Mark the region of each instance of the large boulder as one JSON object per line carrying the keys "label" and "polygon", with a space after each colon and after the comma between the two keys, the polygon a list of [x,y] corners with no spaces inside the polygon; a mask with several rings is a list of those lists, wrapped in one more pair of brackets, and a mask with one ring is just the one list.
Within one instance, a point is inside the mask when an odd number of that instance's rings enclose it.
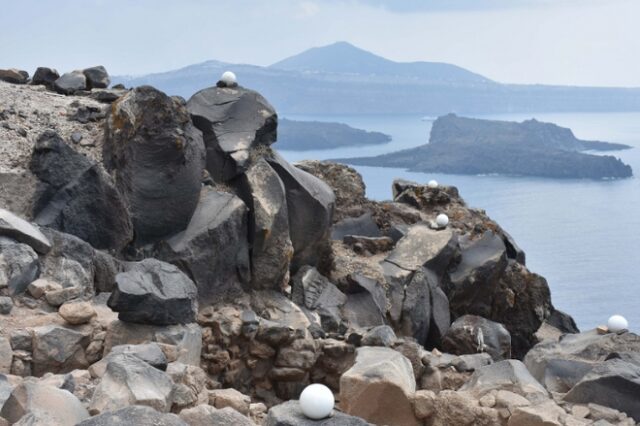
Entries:
{"label": "large boulder", "polygon": [[35,72],[32,78],[31,85],[43,85],[50,89],[53,89],[54,83],[60,76],[57,70],[51,68],[45,67],[38,67]]}
{"label": "large boulder", "polygon": [[191,280],[175,266],[155,259],[145,259],[145,260],[129,264],[126,271],[116,275],[116,286],[108,301],[109,307],[119,313],[119,320],[144,324],[166,325],[194,323],[197,313],[197,288]]}
{"label": "large boulder", "polygon": [[120,345],[112,347],[110,352],[99,361],[91,365],[90,372],[93,377],[103,377],[109,362],[120,355],[125,354],[135,356],[153,367],[166,372],[168,362],[167,358],[158,343],[154,342],[149,343]]}
{"label": "large boulder", "polygon": [[255,426],[255,423],[248,418],[237,411],[230,407],[226,407],[222,409],[218,409],[210,405],[202,404],[195,407],[183,410],[179,414],[181,419],[186,422],[189,426],[215,426],[219,425],[250,426]]}
{"label": "large boulder", "polygon": [[95,415],[123,408],[132,405],[145,405],[161,412],[169,412],[172,402],[173,382],[167,374],[153,367],[135,356],[127,354],[120,354],[110,359],[102,379],[95,390],[89,406],[90,412]]}
{"label": "large boulder", "polygon": [[242,87],[235,87],[213,87],[201,90],[192,96],[187,103],[187,108],[196,127],[202,131],[207,152],[206,158],[207,170],[216,182],[226,182],[247,170],[250,164],[250,154],[260,147],[267,147],[276,141],[277,115],[273,107],[259,93]]}
{"label": "large boulder", "polygon": [[54,81],[53,86],[55,90],[59,93],[67,95],[71,95],[77,92],[82,91],[87,89],[87,82],[86,77],[83,72],[79,70],[75,70],[64,74],[61,77]]}
{"label": "large boulder", "polygon": [[134,405],[101,414],[90,418],[81,422],[76,426],[115,426],[119,425],[154,426],[189,426],[189,424],[180,419],[177,415],[169,413],[161,413],[149,407],[138,405]]}
{"label": "large boulder", "polygon": [[475,315],[464,315],[453,322],[442,341],[442,349],[447,352],[459,355],[470,354],[474,354],[480,352],[487,352],[494,361],[498,361],[510,358],[511,352],[511,337],[509,333],[503,325]]}
{"label": "large boulder", "polygon": [[341,307],[347,302],[347,296],[325,277],[318,272],[314,267],[305,266],[300,269],[293,279],[292,288],[292,298],[294,302],[300,306],[304,306],[308,309],[316,311],[319,314],[323,328],[328,331],[338,331],[341,323]]}
{"label": "large boulder", "polygon": [[345,414],[338,411],[333,412],[331,416],[321,420],[313,420],[306,417],[303,413],[297,400],[291,400],[270,408],[266,421],[264,426],[357,426],[367,426],[371,424],[361,418]]}
{"label": "large boulder", "polygon": [[53,130],[46,130],[38,139],[35,145],[30,164],[30,170],[40,179],[33,214],[37,224],[75,235],[99,249],[122,249],[133,238],[133,231],[128,211],[120,195],[113,185],[110,178],[99,166],[75,151]]}
{"label": "large boulder", "polygon": [[240,294],[244,286],[250,279],[249,249],[247,239],[247,208],[241,199],[232,194],[204,189],[199,203],[186,229],[161,243],[156,257],[179,266],[197,284],[199,300],[204,303],[217,301],[227,298],[233,298]]}
{"label": "large boulder", "polygon": [[51,244],[47,238],[43,235],[41,231],[23,219],[4,209],[0,209],[0,236],[3,236],[11,238],[21,243],[28,244],[36,251],[41,254],[46,254],[51,248]]}
{"label": "large boulder", "polygon": [[13,68],[9,69],[0,69],[0,80],[15,84],[23,84],[27,83],[29,79],[29,75],[27,71],[20,70]]}
{"label": "large boulder", "polygon": [[[294,272],[302,266],[306,264],[322,267],[321,262],[330,263],[328,242],[334,209],[335,195],[328,185],[314,176],[290,165],[276,152],[266,159],[279,176],[285,186],[289,220],[289,230],[294,252],[290,267]],[[325,269],[330,265],[324,265]]]}
{"label": "large boulder", "polygon": [[360,417],[374,424],[391,424],[399,426],[421,424],[415,417],[412,401],[416,388],[415,378],[410,361],[399,352],[385,347],[362,347],[357,349],[355,364],[343,374],[340,380],[340,407],[344,413]]}
{"label": "large boulder", "polygon": [[88,418],[89,414],[78,398],[69,392],[50,385],[30,381],[26,381],[14,389],[0,411],[0,416],[13,424],[28,415],[32,416],[28,424],[41,426],[48,425],[73,426]]}
{"label": "large boulder", "polygon": [[33,353],[32,368],[34,376],[41,376],[47,373],[66,373],[78,369],[86,369],[89,364],[86,355],[86,351],[91,339],[91,328],[79,328],[73,329],[64,327],[57,325],[46,325],[33,328]]}
{"label": "large boulder", "polygon": [[107,88],[110,83],[110,79],[108,74],[104,66],[95,66],[93,67],[87,68],[82,71],[86,79],[87,89],[102,88]]}
{"label": "large boulder", "polygon": [[613,408],[626,413],[636,421],[640,423],[640,365],[620,359],[611,359],[594,367],[564,396],[564,400],[573,403],[594,403]]}
{"label": "large boulder", "polygon": [[103,154],[105,164],[114,176],[117,188],[123,195],[132,215],[136,245],[143,245],[173,234],[186,228],[198,202],[205,154],[201,134],[192,124],[188,112],[179,101],[150,86],[140,86],[129,92],[112,104],[111,111],[107,118]]}
{"label": "large boulder", "polygon": [[19,294],[24,292],[29,284],[37,278],[40,272],[40,265],[37,253],[28,245],[19,243],[11,238],[0,237],[0,289],[8,287],[11,294]]}
{"label": "large boulder", "polygon": [[506,390],[520,395],[526,398],[532,402],[539,402],[548,398],[548,392],[529,372],[523,363],[517,360],[510,359],[502,361],[476,369],[471,377],[459,390],[472,393],[477,399],[494,390]]}
{"label": "large boulder", "polygon": [[264,159],[260,158],[242,175],[238,178],[237,193],[249,208],[249,240],[251,244],[252,287],[260,289],[270,288],[277,289],[283,288],[286,283],[290,260],[293,254],[293,248],[289,233],[289,221],[285,189],[284,185],[278,175]]}

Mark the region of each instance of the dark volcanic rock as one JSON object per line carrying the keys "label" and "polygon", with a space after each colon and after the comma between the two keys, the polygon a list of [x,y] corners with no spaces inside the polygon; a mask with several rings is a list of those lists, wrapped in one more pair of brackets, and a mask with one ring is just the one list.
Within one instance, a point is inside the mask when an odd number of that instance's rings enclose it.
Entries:
{"label": "dark volcanic rock", "polygon": [[591,149],[606,150],[624,149],[629,146],[593,141],[583,141],[576,138],[570,130],[553,124],[529,120],[522,123],[465,118],[451,114],[438,118],[433,124],[429,143],[415,148],[374,157],[344,159],[340,161],[350,164],[408,168],[413,171],[471,174],[499,174],[523,176],[540,176],[554,178],[624,178],[632,176],[632,169],[617,158],[610,156],[593,155],[580,152]]}
{"label": "dark volcanic rock", "polygon": [[28,222],[8,211],[0,208],[0,236],[3,236],[11,238],[19,242],[30,245],[33,249],[42,254],[46,254],[51,248],[51,244],[47,238],[35,227]]}
{"label": "dark volcanic rock", "polygon": [[281,119],[278,124],[278,137],[277,148],[280,150],[301,151],[335,149],[336,148],[352,146],[361,146],[383,144],[391,141],[391,137],[383,133],[354,128],[343,123],[311,121],[304,121]]}
{"label": "dark volcanic rock", "polygon": [[329,331],[338,331],[341,321],[341,317],[340,308],[347,302],[347,296],[325,277],[318,272],[315,267],[303,266],[296,274],[293,278],[292,289],[292,300],[299,305],[318,312],[324,330]]}
{"label": "dark volcanic rock", "polygon": [[289,221],[285,187],[278,175],[262,157],[254,163],[239,179],[237,194],[242,198],[249,208],[249,238],[251,245],[252,287],[259,289],[273,288],[280,289],[284,287],[289,268],[289,263],[293,253],[293,248],[289,233]]}
{"label": "dark volcanic rock", "polygon": [[32,79],[31,84],[34,85],[45,85],[47,88],[52,89],[54,85],[54,83],[60,76],[57,70],[51,68],[45,67],[38,67],[35,72]]}
{"label": "dark volcanic rock", "polygon": [[54,82],[54,89],[59,93],[67,95],[71,95],[79,91],[86,90],[87,88],[87,83],[86,78],[82,71],[77,70],[70,72],[64,74]]}
{"label": "dark volcanic rock", "polygon": [[115,178],[116,186],[123,195],[132,215],[136,245],[143,245],[185,229],[196,207],[199,198],[205,153],[201,135],[191,123],[189,115],[183,105],[159,91],[149,86],[143,86],[130,91],[113,104],[106,123],[104,150],[104,162]]}
{"label": "dark volcanic rock", "polygon": [[320,420],[313,420],[306,417],[303,413],[297,400],[291,400],[275,406],[270,409],[266,421],[265,426],[368,426],[370,424],[361,418],[349,415],[336,411],[328,418]]}
{"label": "dark volcanic rock", "polygon": [[158,258],[174,264],[183,270],[197,284],[199,300],[204,303],[234,298],[242,292],[243,286],[250,281],[249,253],[247,231],[247,208],[241,199],[231,194],[204,189],[199,203],[186,229],[161,243],[156,254]]}
{"label": "dark volcanic rock", "polygon": [[283,181],[286,191],[289,219],[289,231],[293,245],[294,253],[290,268],[295,271],[304,264],[323,266],[318,264],[322,261],[327,261],[328,240],[334,209],[335,195],[328,185],[314,176],[290,165],[278,154],[274,153],[268,161]]}
{"label": "dark volcanic rock", "polygon": [[37,278],[40,272],[40,266],[37,253],[29,246],[18,242],[12,239],[4,237],[0,237],[0,288],[7,286],[11,294],[20,294],[24,292],[29,284]]}
{"label": "dark volcanic rock", "polygon": [[24,84],[28,82],[29,76],[28,72],[22,70],[14,69],[0,69],[0,80],[15,84]]}
{"label": "dark volcanic rock", "polygon": [[101,88],[107,88],[110,83],[110,79],[108,74],[104,66],[97,66],[85,69],[82,71],[86,78],[87,87],[88,89]]}
{"label": "dark volcanic rock", "polygon": [[353,235],[369,237],[379,237],[382,235],[380,230],[369,211],[361,216],[353,218],[349,217],[342,220],[333,225],[332,229],[331,238],[334,240],[341,240],[348,235]]}
{"label": "dark volcanic rock", "polygon": [[250,163],[250,155],[251,151],[261,146],[268,146],[275,142],[276,138],[277,118],[276,112],[266,99],[256,92],[239,86],[234,88],[224,87],[213,87],[202,90],[193,95],[187,103],[187,108],[192,117],[195,126],[202,131],[207,152],[207,169],[215,181],[222,182],[227,181],[247,170]]}
{"label": "dark volcanic rock", "polygon": [[108,302],[109,307],[119,313],[119,319],[123,321],[145,324],[164,325],[193,323],[197,314],[197,289],[193,282],[174,266],[154,259],[147,259],[128,265],[126,272],[119,273],[116,277],[116,286]]}
{"label": "dark volcanic rock", "polygon": [[76,426],[107,426],[122,425],[151,426],[188,426],[188,424],[181,420],[177,415],[169,413],[160,413],[152,408],[138,405],[131,406],[108,412],[95,416],[81,422]]}
{"label": "dark volcanic rock", "polygon": [[52,131],[45,131],[37,140],[31,160],[30,169],[40,180],[33,211],[36,224],[50,227],[79,237],[98,249],[121,249],[132,240],[133,231],[128,211],[120,195],[111,182],[110,177],[103,172],[99,165],[91,163],[86,157],[76,152],[64,142],[58,134]]}
{"label": "dark volcanic rock", "polygon": [[619,359],[612,359],[592,368],[565,396],[563,400],[575,403],[594,403],[613,408],[626,413],[636,421],[640,422],[640,371],[639,365]]}
{"label": "dark volcanic rock", "polygon": [[464,315],[453,322],[447,333],[442,340],[442,348],[444,351],[458,355],[473,354],[480,352],[487,352],[494,361],[498,361],[510,358],[511,352],[511,338],[509,333],[503,325],[474,315]]}

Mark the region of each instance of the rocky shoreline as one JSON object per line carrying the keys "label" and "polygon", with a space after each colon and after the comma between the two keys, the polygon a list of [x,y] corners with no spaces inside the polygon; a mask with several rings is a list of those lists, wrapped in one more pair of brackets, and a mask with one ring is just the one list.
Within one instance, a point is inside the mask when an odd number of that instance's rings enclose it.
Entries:
{"label": "rocky shoreline", "polygon": [[[57,95],[55,81],[40,86],[34,75],[33,84],[0,83],[0,379],[0,425],[321,425],[633,425],[640,420],[640,337],[628,331],[593,330],[580,333],[570,316],[554,309],[546,279],[528,270],[524,252],[483,210],[467,207],[456,188],[395,181],[390,202],[366,200],[363,180],[351,167],[329,162],[307,161],[291,166],[276,152],[278,114],[261,94],[226,81],[201,91],[188,100],[169,96],[150,86],[116,89],[85,87]],[[321,383],[333,390],[337,403],[331,418],[316,421],[305,417],[296,399],[309,383]],[[439,226],[434,219],[444,213],[449,219],[447,226]]]}

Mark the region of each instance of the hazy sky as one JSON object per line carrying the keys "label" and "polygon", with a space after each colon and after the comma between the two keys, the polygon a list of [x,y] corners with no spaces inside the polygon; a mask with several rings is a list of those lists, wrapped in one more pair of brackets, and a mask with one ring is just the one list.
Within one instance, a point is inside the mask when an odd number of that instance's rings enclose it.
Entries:
{"label": "hazy sky", "polygon": [[640,0],[322,0],[237,0],[233,1],[175,0],[20,0],[0,0],[0,68],[17,67],[33,72],[38,65],[51,66],[64,71],[103,63],[112,74],[138,74],[168,70],[211,59],[267,65],[311,47],[343,40],[396,61],[436,61],[453,63],[501,82],[621,86],[640,86]]}

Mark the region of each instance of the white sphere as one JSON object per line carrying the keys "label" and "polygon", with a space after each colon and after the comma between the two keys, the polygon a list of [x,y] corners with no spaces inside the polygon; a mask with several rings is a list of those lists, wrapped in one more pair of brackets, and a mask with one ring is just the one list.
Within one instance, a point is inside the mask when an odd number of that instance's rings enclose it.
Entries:
{"label": "white sphere", "polygon": [[628,322],[623,316],[619,315],[612,315],[608,320],[607,325],[609,332],[617,332],[628,329]]}
{"label": "white sphere", "polygon": [[427,185],[429,189],[430,188],[433,189],[438,188],[438,182],[435,180],[430,180]]}
{"label": "white sphere", "polygon": [[305,416],[311,419],[316,420],[322,419],[328,417],[331,413],[334,407],[335,401],[333,393],[327,386],[320,384],[311,384],[304,389],[301,394],[299,400],[300,406],[302,411]]}
{"label": "white sphere", "polygon": [[232,85],[237,83],[236,75],[233,72],[229,71],[225,71],[220,78],[221,81],[227,85]]}
{"label": "white sphere", "polygon": [[439,214],[436,218],[436,224],[440,227],[445,227],[448,225],[449,221],[449,219],[447,215],[445,214]]}

